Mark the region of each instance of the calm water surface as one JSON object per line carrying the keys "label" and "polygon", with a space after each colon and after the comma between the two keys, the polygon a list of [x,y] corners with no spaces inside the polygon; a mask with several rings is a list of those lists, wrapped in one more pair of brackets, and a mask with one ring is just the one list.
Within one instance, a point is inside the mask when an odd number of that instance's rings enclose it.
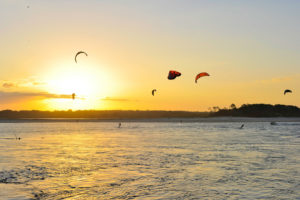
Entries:
{"label": "calm water surface", "polygon": [[[281,123],[272,127],[269,122],[253,123],[245,123],[244,129],[238,129],[241,123],[125,123],[119,128],[117,123],[92,122],[76,123],[0,123],[0,199],[114,199],[243,199],[300,199],[300,123]],[[23,138],[20,140],[10,139],[16,136]]]}

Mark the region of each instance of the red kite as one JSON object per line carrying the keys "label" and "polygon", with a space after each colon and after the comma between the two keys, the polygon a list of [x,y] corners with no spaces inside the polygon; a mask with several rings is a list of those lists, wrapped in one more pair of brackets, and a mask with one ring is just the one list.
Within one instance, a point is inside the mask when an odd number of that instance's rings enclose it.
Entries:
{"label": "red kite", "polygon": [[203,73],[200,73],[196,76],[195,81],[196,84],[197,82],[197,80],[202,77],[205,76],[211,76],[207,73],[205,72],[201,72]]}
{"label": "red kite", "polygon": [[169,72],[168,79],[171,80],[175,79],[177,76],[181,76],[181,73],[173,70],[170,70]]}

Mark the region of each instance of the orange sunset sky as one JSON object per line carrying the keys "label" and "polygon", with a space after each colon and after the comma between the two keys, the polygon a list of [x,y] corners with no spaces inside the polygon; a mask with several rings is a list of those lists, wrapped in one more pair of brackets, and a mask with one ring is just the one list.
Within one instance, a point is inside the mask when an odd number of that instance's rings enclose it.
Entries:
{"label": "orange sunset sky", "polygon": [[[238,106],[245,103],[259,103],[300,105],[300,1],[257,1],[248,1],[144,0],[25,0],[0,0],[0,109],[26,110],[30,109],[49,110],[105,109],[140,110],[175,110],[206,111],[212,106],[227,107],[233,102]],[[177,70],[183,74],[174,80],[167,80],[168,70]],[[78,50],[87,52],[89,56],[79,55],[77,65],[73,59]],[[201,78],[195,83],[195,76],[201,72],[208,72],[211,76]],[[291,89],[294,93],[283,95],[284,89]],[[157,89],[156,96],[151,95],[152,89]],[[76,99],[72,100],[71,93],[76,93]]]}

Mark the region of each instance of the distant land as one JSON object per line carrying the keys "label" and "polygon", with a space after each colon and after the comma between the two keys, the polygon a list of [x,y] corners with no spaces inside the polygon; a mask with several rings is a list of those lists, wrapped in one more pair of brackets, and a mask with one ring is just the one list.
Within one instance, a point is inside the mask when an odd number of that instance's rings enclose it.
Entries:
{"label": "distant land", "polygon": [[210,116],[222,116],[243,117],[300,117],[300,110],[297,106],[287,105],[282,105],[278,104],[274,105],[266,104],[244,104],[240,107],[238,108],[233,104],[232,104],[229,109],[223,108],[225,109],[218,109],[216,112],[210,113]]}
{"label": "distant land", "polygon": [[237,108],[233,103],[229,108],[225,108],[221,109],[217,107],[213,107],[213,109],[209,112],[199,112],[177,111],[143,111],[135,110],[137,111],[128,110],[130,111],[122,110],[82,110],[74,111],[70,110],[66,111],[44,111],[32,110],[20,111],[6,110],[0,111],[0,120],[37,119],[84,119],[107,120],[134,119],[158,119],[163,118],[167,119],[184,118],[200,118],[223,117],[259,117],[263,118],[276,117],[300,117],[300,110],[298,107],[289,105],[281,105],[259,104],[245,104]]}

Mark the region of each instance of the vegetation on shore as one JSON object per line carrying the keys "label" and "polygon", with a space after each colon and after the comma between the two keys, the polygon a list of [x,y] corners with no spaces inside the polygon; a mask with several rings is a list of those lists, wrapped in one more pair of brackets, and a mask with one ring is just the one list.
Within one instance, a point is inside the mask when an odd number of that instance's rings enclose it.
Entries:
{"label": "vegetation on shore", "polygon": [[0,119],[28,119],[33,118],[31,119],[38,118],[79,118],[102,119],[143,119],[166,118],[185,118],[206,117],[210,116],[208,112],[198,112],[176,111],[139,111],[111,110],[106,110],[102,111],[94,110],[82,110],[74,111],[70,110],[66,111],[40,111],[36,110],[28,111],[20,111],[4,110],[0,112]]}
{"label": "vegetation on shore", "polygon": [[143,111],[135,110],[137,111],[114,110],[105,110],[101,111],[95,110],[82,110],[74,111],[70,110],[66,111],[40,111],[36,110],[26,111],[20,111],[6,110],[0,111],[0,119],[28,119],[65,118],[73,119],[78,118],[103,119],[144,119],[167,118],[186,118],[209,117],[220,117],[224,116],[243,117],[300,117],[300,108],[295,106],[285,105],[255,104],[244,104],[238,108],[233,104],[229,108],[225,108],[221,109],[217,107],[213,107],[213,109],[209,112],[199,112],[177,111]]}
{"label": "vegetation on shore", "polygon": [[300,108],[290,105],[282,105],[278,104],[274,105],[266,104],[243,104],[241,107],[237,108],[233,103],[228,109],[226,108],[223,109],[215,108],[216,111],[211,113],[211,116],[224,116],[245,117],[300,117]]}

